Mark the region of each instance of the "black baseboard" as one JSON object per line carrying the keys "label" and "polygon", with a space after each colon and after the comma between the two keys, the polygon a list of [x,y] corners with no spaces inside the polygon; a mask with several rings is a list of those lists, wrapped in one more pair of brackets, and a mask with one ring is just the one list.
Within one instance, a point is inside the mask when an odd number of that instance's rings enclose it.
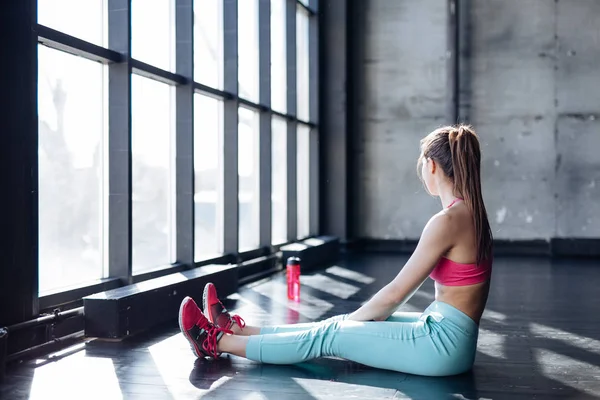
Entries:
{"label": "black baseboard", "polygon": [[83,299],[85,318],[85,336],[109,339],[122,339],[155,327],[169,321],[177,320],[177,313],[181,302],[184,297],[189,295],[200,301],[205,284],[212,281],[216,286],[220,296],[224,297],[236,292],[238,287],[238,265],[207,265],[198,268],[161,277],[89,296]]}
{"label": "black baseboard", "polygon": [[[550,240],[494,240],[494,254],[497,256],[532,256],[567,257],[596,258],[600,258],[600,238],[573,238],[569,239],[565,238],[553,238]],[[346,250],[351,251],[381,253],[385,253],[408,254],[412,253],[416,248],[418,241],[411,239],[402,240],[396,239],[378,239],[362,238],[347,244]]]}
{"label": "black baseboard", "polygon": [[554,256],[561,257],[577,257],[596,258],[600,258],[600,238],[553,238],[551,241],[551,251]]}
{"label": "black baseboard", "polygon": [[494,256],[552,256],[550,242],[545,240],[505,240],[502,239],[498,240],[494,240]]}
{"label": "black baseboard", "polygon": [[310,271],[335,262],[340,258],[340,242],[339,238],[330,236],[320,236],[304,240],[281,247],[282,257],[282,261],[284,265],[289,257],[299,257],[301,261],[301,265],[302,271]]}

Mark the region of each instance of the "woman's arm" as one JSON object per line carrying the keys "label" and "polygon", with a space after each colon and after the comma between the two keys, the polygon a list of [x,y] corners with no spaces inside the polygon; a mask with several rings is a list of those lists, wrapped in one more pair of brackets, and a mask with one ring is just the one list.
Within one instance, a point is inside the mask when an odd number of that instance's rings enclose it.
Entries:
{"label": "woman's arm", "polygon": [[394,279],[384,287],[366,303],[348,317],[349,320],[362,321],[374,320],[379,321],[387,319],[398,307],[409,299],[425,281],[439,260],[453,245],[454,234],[450,216],[445,213],[441,213],[432,217],[424,229],[416,249],[406,264]]}

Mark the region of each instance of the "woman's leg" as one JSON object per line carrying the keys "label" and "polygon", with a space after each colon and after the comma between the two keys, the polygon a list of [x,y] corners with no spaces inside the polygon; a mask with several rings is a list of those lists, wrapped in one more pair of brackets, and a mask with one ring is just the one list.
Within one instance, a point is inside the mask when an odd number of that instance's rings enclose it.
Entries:
{"label": "woman's leg", "polygon": [[[246,325],[242,331],[237,325],[234,325],[232,329],[235,335],[246,336],[262,335],[267,334],[293,332],[303,331],[311,329],[320,324],[334,321],[345,320],[349,314],[343,314],[321,321],[309,323],[290,324],[262,327],[250,326]],[[409,323],[418,321],[422,313],[416,312],[394,312],[385,322],[407,322]]]}
{"label": "woman's leg", "polygon": [[375,322],[337,321],[320,324],[306,331],[271,334],[247,337],[231,336],[224,336],[219,343],[219,351],[227,352],[261,362],[276,364],[293,364],[319,357],[328,356],[339,357],[374,367],[422,375],[448,375],[464,372],[474,356],[477,338],[466,335],[452,324],[442,324],[429,318],[424,319],[409,323],[391,322]]}
{"label": "woman's leg", "polygon": [[347,314],[342,314],[322,321],[308,323],[288,324],[262,327],[250,326],[245,326],[242,331],[236,324],[232,329],[235,335],[246,336],[263,335],[268,334],[292,332],[296,332],[309,330],[321,324],[331,322],[343,320],[347,318]]}
{"label": "woman's leg", "polygon": [[256,336],[251,336],[229,335],[224,335],[218,343],[218,351],[222,353],[228,353],[236,355],[242,357],[247,358],[246,353],[246,348],[250,337],[258,337]]}

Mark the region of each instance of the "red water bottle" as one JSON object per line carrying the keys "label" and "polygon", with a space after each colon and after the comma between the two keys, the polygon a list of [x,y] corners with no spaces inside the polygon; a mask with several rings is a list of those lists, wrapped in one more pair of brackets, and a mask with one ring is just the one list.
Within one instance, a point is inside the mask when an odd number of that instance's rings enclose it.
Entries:
{"label": "red water bottle", "polygon": [[288,299],[293,300],[298,302],[300,299],[300,259],[297,257],[289,257],[287,261],[287,289]]}

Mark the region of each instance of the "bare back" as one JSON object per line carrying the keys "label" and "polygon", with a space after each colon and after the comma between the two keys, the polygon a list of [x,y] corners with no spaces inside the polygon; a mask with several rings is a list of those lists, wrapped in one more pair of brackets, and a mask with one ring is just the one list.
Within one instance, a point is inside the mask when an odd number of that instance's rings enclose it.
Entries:
{"label": "bare back", "polygon": [[[479,323],[487,301],[490,285],[490,281],[465,286],[445,286],[436,282],[435,287],[436,291],[435,296],[436,300],[444,302],[449,304],[460,310],[472,318],[475,322]],[[453,247],[444,255],[448,259],[458,263],[469,264],[475,263],[477,258],[476,236],[474,227],[472,221],[472,217],[466,205],[462,201],[445,210],[442,212],[451,216],[453,223],[458,225],[456,231],[460,233],[455,235]]]}

